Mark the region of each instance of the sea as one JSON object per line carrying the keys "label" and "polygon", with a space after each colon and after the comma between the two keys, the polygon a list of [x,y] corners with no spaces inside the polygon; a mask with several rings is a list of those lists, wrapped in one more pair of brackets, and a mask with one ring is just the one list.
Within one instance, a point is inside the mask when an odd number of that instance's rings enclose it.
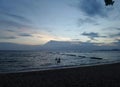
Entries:
{"label": "sea", "polygon": [[[60,52],[55,52],[37,51],[0,51],[0,73],[9,73],[24,72],[46,70],[57,69],[66,68],[77,67],[81,67],[92,66],[105,64],[116,63],[120,62],[120,51],[100,51],[82,52],[66,52],[68,51]],[[60,61],[59,62],[55,59],[60,59]]]}

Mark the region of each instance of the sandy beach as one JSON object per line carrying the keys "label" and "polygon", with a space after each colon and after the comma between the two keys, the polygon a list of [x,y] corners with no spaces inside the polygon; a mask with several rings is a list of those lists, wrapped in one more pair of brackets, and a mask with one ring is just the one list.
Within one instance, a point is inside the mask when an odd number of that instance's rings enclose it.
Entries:
{"label": "sandy beach", "polygon": [[120,87],[120,63],[117,63],[113,64],[99,65],[95,66],[81,67],[76,68],[62,69],[52,70],[38,71],[28,72],[14,73],[0,74],[0,87]]}

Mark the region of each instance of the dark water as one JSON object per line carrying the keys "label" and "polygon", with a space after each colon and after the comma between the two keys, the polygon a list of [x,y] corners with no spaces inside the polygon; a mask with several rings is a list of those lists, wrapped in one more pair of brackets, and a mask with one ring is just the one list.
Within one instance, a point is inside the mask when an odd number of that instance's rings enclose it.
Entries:
{"label": "dark water", "polygon": [[[31,71],[35,71],[49,69],[53,69],[62,68],[71,67],[86,66],[100,64],[111,63],[120,62],[120,53],[118,52],[86,52],[82,53],[78,52],[50,52],[34,51],[0,51],[0,73],[18,72]],[[59,62],[58,64],[55,60],[56,58],[60,58],[61,60],[60,64]]]}

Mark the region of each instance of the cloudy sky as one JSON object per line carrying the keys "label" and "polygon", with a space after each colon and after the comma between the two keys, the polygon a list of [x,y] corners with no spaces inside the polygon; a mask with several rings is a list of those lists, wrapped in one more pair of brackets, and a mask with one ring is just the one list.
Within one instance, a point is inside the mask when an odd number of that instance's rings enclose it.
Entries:
{"label": "cloudy sky", "polygon": [[119,43],[120,41],[120,0],[115,0],[115,2],[113,6],[105,6],[104,0],[0,0],[0,42],[7,42],[23,44],[36,45],[43,44],[51,40],[66,41],[75,41],[88,42],[104,44],[108,44]]}

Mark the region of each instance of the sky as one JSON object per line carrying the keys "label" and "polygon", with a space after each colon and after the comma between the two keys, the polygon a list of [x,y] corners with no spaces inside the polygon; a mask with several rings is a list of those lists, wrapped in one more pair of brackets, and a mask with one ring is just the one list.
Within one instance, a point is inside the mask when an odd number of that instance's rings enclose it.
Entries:
{"label": "sky", "polygon": [[113,45],[116,43],[120,43],[120,0],[115,0],[115,2],[113,6],[105,6],[104,0],[0,0],[0,42],[8,42],[21,44],[34,45],[41,45],[46,43],[51,40],[64,41],[75,41],[86,42],[95,43],[103,45],[106,44]]}

